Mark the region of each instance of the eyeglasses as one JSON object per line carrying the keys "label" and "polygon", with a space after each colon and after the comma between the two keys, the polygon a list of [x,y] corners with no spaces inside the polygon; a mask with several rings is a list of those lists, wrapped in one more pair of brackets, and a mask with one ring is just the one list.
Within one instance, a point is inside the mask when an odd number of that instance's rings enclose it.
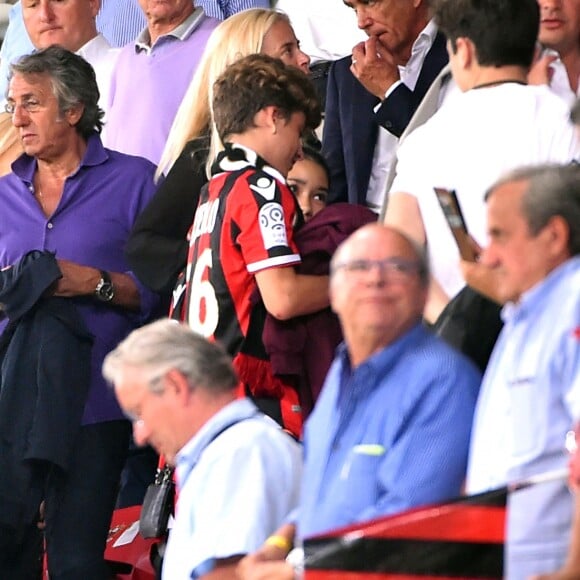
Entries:
{"label": "eyeglasses", "polygon": [[381,275],[390,281],[404,281],[408,280],[410,276],[420,271],[420,265],[418,262],[395,258],[388,258],[381,260],[361,259],[338,263],[333,266],[333,272],[341,270],[356,276],[362,276],[367,274],[375,268],[379,269]]}
{"label": "eyeglasses", "polygon": [[23,109],[28,113],[33,113],[37,112],[43,108],[43,104],[38,101],[38,100],[33,98],[29,98],[19,103],[12,101],[7,101],[4,106],[5,112],[11,115],[14,114],[18,106]]}

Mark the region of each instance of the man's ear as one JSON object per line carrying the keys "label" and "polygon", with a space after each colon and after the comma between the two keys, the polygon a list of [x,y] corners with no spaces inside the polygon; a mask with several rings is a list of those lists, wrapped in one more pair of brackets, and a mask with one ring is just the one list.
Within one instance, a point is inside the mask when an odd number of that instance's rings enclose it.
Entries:
{"label": "man's ear", "polygon": [[275,134],[277,131],[277,126],[279,121],[279,117],[278,108],[274,106],[267,106],[260,110],[256,115],[254,121],[256,126],[267,129]]}
{"label": "man's ear", "polygon": [[546,241],[550,255],[556,260],[567,259],[570,255],[569,247],[570,239],[570,230],[569,225],[563,217],[555,214],[547,223],[541,235],[545,235]]}
{"label": "man's ear", "polygon": [[166,384],[165,389],[170,392],[176,397],[185,403],[190,398],[191,390],[187,378],[177,370],[173,369],[166,373]]}
{"label": "man's ear", "polygon": [[455,53],[457,61],[463,70],[469,69],[476,61],[476,55],[475,46],[469,38],[463,37],[458,37],[456,40],[456,51]]}
{"label": "man's ear", "polygon": [[78,105],[73,107],[65,112],[65,119],[70,126],[76,126],[82,117],[84,110],[84,106]]}

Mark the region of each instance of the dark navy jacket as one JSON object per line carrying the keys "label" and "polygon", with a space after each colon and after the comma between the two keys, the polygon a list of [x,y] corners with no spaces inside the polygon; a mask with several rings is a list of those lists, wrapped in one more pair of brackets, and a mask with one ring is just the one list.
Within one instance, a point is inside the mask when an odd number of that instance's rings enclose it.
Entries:
{"label": "dark navy jacket", "polygon": [[398,138],[402,134],[432,82],[448,61],[445,36],[438,32],[423,64],[414,91],[402,83],[384,100],[375,114],[374,109],[380,102],[378,98],[367,91],[350,71],[351,56],[336,61],[331,67],[328,82],[325,119],[322,146],[322,151],[329,164],[331,179],[330,203],[343,202],[366,205],[366,195],[370,178],[374,151],[380,125]]}
{"label": "dark navy jacket", "polygon": [[0,272],[0,310],[10,320],[0,339],[0,524],[19,532],[32,521],[40,505],[30,490],[38,487],[38,476],[53,468],[67,471],[72,446],[79,428],[90,381],[90,357],[93,338],[86,328],[72,300],[44,295],[53,283],[62,276],[53,253],[34,251],[27,254],[12,267]]}

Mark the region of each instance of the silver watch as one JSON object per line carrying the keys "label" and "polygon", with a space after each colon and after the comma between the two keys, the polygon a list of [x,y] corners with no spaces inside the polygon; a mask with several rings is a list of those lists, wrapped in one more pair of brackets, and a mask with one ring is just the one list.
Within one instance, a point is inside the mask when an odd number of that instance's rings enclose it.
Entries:
{"label": "silver watch", "polygon": [[100,272],[101,278],[98,283],[95,289],[95,294],[97,299],[103,302],[110,302],[113,300],[115,293],[114,287],[109,273],[105,271],[101,270]]}

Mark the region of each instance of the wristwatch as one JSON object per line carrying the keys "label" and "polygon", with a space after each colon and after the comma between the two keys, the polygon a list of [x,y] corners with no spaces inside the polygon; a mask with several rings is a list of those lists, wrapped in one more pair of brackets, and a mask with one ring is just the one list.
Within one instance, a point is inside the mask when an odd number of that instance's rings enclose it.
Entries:
{"label": "wristwatch", "polygon": [[95,294],[97,299],[103,302],[110,302],[113,300],[115,293],[113,284],[111,278],[110,274],[106,271],[100,270],[101,279],[99,281],[95,289]]}

